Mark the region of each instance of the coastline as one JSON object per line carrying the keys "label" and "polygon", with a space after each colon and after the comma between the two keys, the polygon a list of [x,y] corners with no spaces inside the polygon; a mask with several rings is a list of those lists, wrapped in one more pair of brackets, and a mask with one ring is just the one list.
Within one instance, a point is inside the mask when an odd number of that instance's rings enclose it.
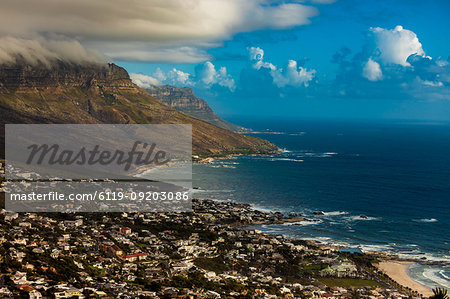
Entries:
{"label": "coastline", "polygon": [[233,159],[231,158],[242,156],[265,157],[269,157],[278,155],[283,152],[283,150],[279,148],[278,148],[277,152],[269,153],[265,154],[261,153],[255,154],[239,154],[241,153],[233,154],[229,154],[222,156],[210,156],[201,158],[197,158],[199,159],[191,162],[194,164],[213,164],[213,161],[216,160]]}
{"label": "coastline", "polygon": [[[429,287],[415,280],[409,276],[408,270],[411,265],[422,262],[414,258],[410,259],[403,259],[395,254],[381,251],[362,251],[362,254],[373,257],[381,261],[379,264],[374,264],[374,266],[384,273],[393,281],[405,289],[409,289],[416,292],[425,298],[427,298],[433,294],[432,289]],[[294,223],[300,221],[311,221],[310,219],[299,216],[294,217],[290,216],[286,216],[276,221],[255,222],[246,224],[236,224],[236,226],[240,226],[244,229],[249,226],[258,225],[267,225],[287,223]],[[346,249],[347,247],[332,242],[328,243],[316,240],[310,240],[299,238],[290,238],[294,240],[304,241],[311,245],[325,250],[329,249],[334,250]],[[266,214],[273,214],[277,212],[268,210],[263,210],[250,204],[231,201],[233,204],[249,206],[253,210]],[[283,235],[283,233],[266,233],[270,235]]]}
{"label": "coastline", "polygon": [[[373,265],[402,287],[416,292],[426,298],[427,298],[433,295],[432,288],[425,285],[413,279],[409,274],[409,267],[412,265],[417,264],[424,261],[412,258],[408,259],[407,257],[404,258],[400,257],[393,253],[381,251],[363,251],[357,247],[364,255],[372,256],[381,262]],[[299,240],[306,241],[310,244],[318,247],[322,249],[340,250],[348,248],[333,241],[325,242],[318,240],[307,240],[299,238],[293,238]],[[260,209],[253,207],[253,209],[261,211]],[[269,225],[278,223],[264,223]],[[283,223],[288,223],[292,221],[285,221]],[[310,219],[304,218],[305,220],[310,221]],[[274,213],[274,211],[269,211],[269,213]],[[267,213],[265,210],[263,213]]]}
{"label": "coastline", "polygon": [[426,297],[433,295],[433,293],[431,289],[425,286],[414,280],[409,276],[408,271],[410,266],[416,263],[412,261],[398,260],[382,260],[377,266],[378,269],[383,272],[393,280],[402,286],[407,287],[417,292]]}
{"label": "coastline", "polygon": [[[395,246],[383,248],[375,243],[364,243],[358,244],[358,240],[354,240],[356,244],[348,245],[342,244],[347,242],[340,243],[338,236],[336,239],[330,235],[331,239],[322,241],[321,238],[314,239],[317,245],[324,248],[327,247],[331,249],[347,249],[348,247],[357,248],[365,254],[376,256],[380,262],[392,262],[388,271],[384,271],[390,278],[406,288],[414,290],[425,296],[432,295],[431,287],[441,284],[433,280],[429,281],[422,277],[420,273],[412,272],[411,277],[408,273],[408,265],[419,264],[423,266],[428,265],[435,265],[437,268],[448,267],[448,260],[446,257],[434,256],[432,252],[426,251],[420,252],[420,256],[412,252],[410,257],[409,252],[397,250]],[[276,226],[273,230],[269,228],[257,228],[263,223],[255,223],[254,229],[260,230],[268,234],[278,234],[289,237],[285,233],[282,228]],[[265,212],[273,213],[278,210],[271,210],[264,206],[260,207],[260,203],[250,204],[253,209]],[[303,216],[308,218],[317,219],[320,217],[311,216],[312,211],[307,211]],[[205,159],[202,164],[215,164],[213,159]],[[242,203],[239,197],[228,199],[233,202]],[[294,234],[289,234],[292,238],[303,240],[300,235],[296,237]],[[292,224],[301,226],[303,225],[292,220]],[[209,186],[205,185],[201,187],[207,190]],[[380,235],[381,242],[384,238]],[[404,265],[405,260],[409,263]],[[264,223],[270,225],[274,223]],[[287,211],[282,212],[287,214]],[[399,263],[394,262],[399,260]],[[283,222],[288,224],[287,221]]]}
{"label": "coastline", "polygon": [[[389,288],[395,289],[408,294],[414,298],[427,298],[433,295],[432,289],[414,280],[410,277],[408,272],[409,266],[421,262],[418,260],[410,259],[408,260],[402,259],[395,255],[379,251],[373,251],[369,252],[361,252],[362,256],[371,257],[375,261],[379,261],[379,263],[375,262],[372,263],[373,267],[387,276],[389,279],[383,278],[382,274],[373,272],[374,276],[372,278],[382,282]],[[286,238],[295,242],[299,241],[319,249],[325,252],[330,250],[338,252],[342,249],[346,249],[346,247],[331,243],[324,243],[320,241],[311,240],[307,240],[299,238]],[[275,221],[270,220],[260,221],[253,221],[249,223],[234,223],[233,226],[245,231],[251,226],[264,224],[265,225],[294,222],[293,220],[298,217],[288,216],[285,215]],[[262,211],[246,203],[240,203],[232,201],[228,203],[235,209],[243,210],[250,209],[263,215],[263,217],[270,218],[270,216],[276,214],[280,215],[281,213]],[[265,234],[275,236],[284,235],[281,233],[269,233],[261,232],[254,228],[250,229]],[[214,202],[217,200],[208,200]]]}
{"label": "coastline", "polygon": [[[403,287],[415,291],[423,296],[428,297],[433,294],[432,290],[428,287],[411,278],[408,273],[408,267],[421,261],[413,259],[404,260],[394,254],[381,251],[371,252],[363,251],[363,254],[377,257],[380,261],[379,265],[375,264],[373,265],[387,275],[391,279]],[[289,223],[293,223],[305,221],[313,221],[313,220],[296,215],[295,217],[291,216],[286,216],[280,219],[273,221],[256,221],[252,223],[242,224],[235,223],[234,226],[245,228],[245,226],[252,225],[259,225],[263,224],[267,225]],[[306,241],[311,245],[319,247],[323,249],[345,249],[346,247],[333,242],[327,243],[320,241],[304,240],[300,238],[294,238],[298,240]],[[238,156],[242,156],[242,154],[235,154],[231,155],[214,157],[206,157],[193,162],[193,164],[214,164],[214,160],[227,159]],[[270,214],[277,213],[274,211],[266,210],[249,204],[236,201],[233,200],[232,203],[240,205],[248,205],[253,209],[265,214]],[[251,156],[267,156],[260,154],[248,155]],[[148,170],[144,170],[141,174],[145,173]]]}
{"label": "coastline", "polygon": [[[278,152],[263,154],[264,153],[256,154],[239,154],[241,153],[223,155],[213,156],[207,156],[201,158],[195,154],[190,162],[190,163],[195,164],[213,164],[214,160],[232,159],[233,157],[244,156],[244,155],[249,156],[274,156],[278,154],[284,150],[278,148]],[[140,176],[144,174],[148,171],[153,169],[167,167],[172,167],[170,166],[186,163],[186,161],[173,161],[166,164],[158,166],[153,165],[149,166],[142,166],[138,167],[128,174],[130,176]]]}

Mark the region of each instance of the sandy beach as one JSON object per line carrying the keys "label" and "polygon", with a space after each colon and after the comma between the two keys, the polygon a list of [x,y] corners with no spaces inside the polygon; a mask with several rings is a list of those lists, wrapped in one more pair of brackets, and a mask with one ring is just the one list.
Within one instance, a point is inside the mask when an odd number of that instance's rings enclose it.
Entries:
{"label": "sandy beach", "polygon": [[411,279],[407,273],[408,266],[414,263],[413,262],[405,261],[396,261],[392,260],[390,261],[383,261],[378,264],[378,268],[386,273],[390,278],[394,280],[398,283],[404,286],[412,289],[427,297],[433,295],[432,290]]}

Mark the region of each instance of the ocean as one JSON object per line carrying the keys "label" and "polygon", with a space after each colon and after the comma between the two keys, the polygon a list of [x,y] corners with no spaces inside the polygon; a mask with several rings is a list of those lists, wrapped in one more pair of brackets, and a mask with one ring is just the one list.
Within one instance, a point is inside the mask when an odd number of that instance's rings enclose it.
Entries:
{"label": "ocean", "polygon": [[414,264],[409,270],[409,275],[417,281],[430,287],[440,286],[450,289],[450,123],[393,121],[386,122],[253,120],[233,120],[239,124],[256,130],[252,135],[269,140],[284,150],[278,157],[239,156],[229,159],[215,159],[212,164],[193,165],[194,197],[208,199],[237,201],[252,204],[256,209],[300,213],[311,220],[295,224],[273,225],[262,225],[255,228],[265,232],[281,234],[293,237],[343,245],[348,248],[357,248],[363,251],[382,251],[429,261],[442,261],[436,265],[426,265]]}

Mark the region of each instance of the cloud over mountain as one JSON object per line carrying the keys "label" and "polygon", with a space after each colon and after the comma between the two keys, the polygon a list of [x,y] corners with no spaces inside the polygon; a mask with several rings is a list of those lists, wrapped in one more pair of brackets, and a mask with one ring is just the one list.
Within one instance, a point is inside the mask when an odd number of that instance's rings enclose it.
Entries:
{"label": "cloud over mountain", "polygon": [[55,39],[46,39],[41,37],[39,38],[31,39],[17,38],[8,36],[2,37],[0,35],[0,64],[7,63],[14,63],[18,60],[24,61],[32,65],[42,64],[49,66],[56,60],[62,60],[68,62],[77,64],[90,63],[103,63],[107,62],[107,58],[97,51],[84,48],[77,40]]}
{"label": "cloud over mountain", "polygon": [[137,85],[142,88],[149,88],[152,86],[158,86],[162,84],[159,80],[153,77],[147,75],[134,73],[131,73],[129,74],[132,81]]}
{"label": "cloud over mountain", "polygon": [[0,36],[11,36],[31,39],[41,35],[52,38],[56,35],[80,41],[85,45],[99,50],[112,58],[137,61],[182,62],[199,62],[211,59],[205,50],[218,45],[224,40],[231,38],[235,33],[266,29],[285,29],[309,23],[311,17],[317,15],[316,8],[295,2],[259,0],[226,0],[114,0],[79,0],[75,1],[63,0],[24,0],[20,1],[10,0],[3,0],[0,6]]}

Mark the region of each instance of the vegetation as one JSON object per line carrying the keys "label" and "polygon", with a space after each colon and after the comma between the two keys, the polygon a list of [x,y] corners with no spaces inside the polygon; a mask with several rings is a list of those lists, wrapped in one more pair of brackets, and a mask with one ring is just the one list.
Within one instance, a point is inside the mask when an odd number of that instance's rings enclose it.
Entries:
{"label": "vegetation", "polygon": [[447,290],[442,288],[437,288],[433,289],[433,295],[428,298],[430,299],[449,299],[449,297],[447,293]]}
{"label": "vegetation", "polygon": [[194,260],[194,264],[197,266],[206,270],[213,271],[219,274],[229,270],[229,268],[226,263],[222,256],[217,256],[219,257],[211,258],[205,258],[201,257]]}
{"label": "vegetation", "polygon": [[319,278],[318,280],[322,283],[328,286],[333,287],[347,287],[345,288],[354,287],[374,287],[381,286],[377,281],[365,279],[349,278]]}
{"label": "vegetation", "polygon": [[372,269],[374,268],[373,264],[376,264],[380,262],[373,256],[365,254],[359,253],[341,252],[340,255],[349,259],[354,262],[357,266],[362,267],[360,268]]}

